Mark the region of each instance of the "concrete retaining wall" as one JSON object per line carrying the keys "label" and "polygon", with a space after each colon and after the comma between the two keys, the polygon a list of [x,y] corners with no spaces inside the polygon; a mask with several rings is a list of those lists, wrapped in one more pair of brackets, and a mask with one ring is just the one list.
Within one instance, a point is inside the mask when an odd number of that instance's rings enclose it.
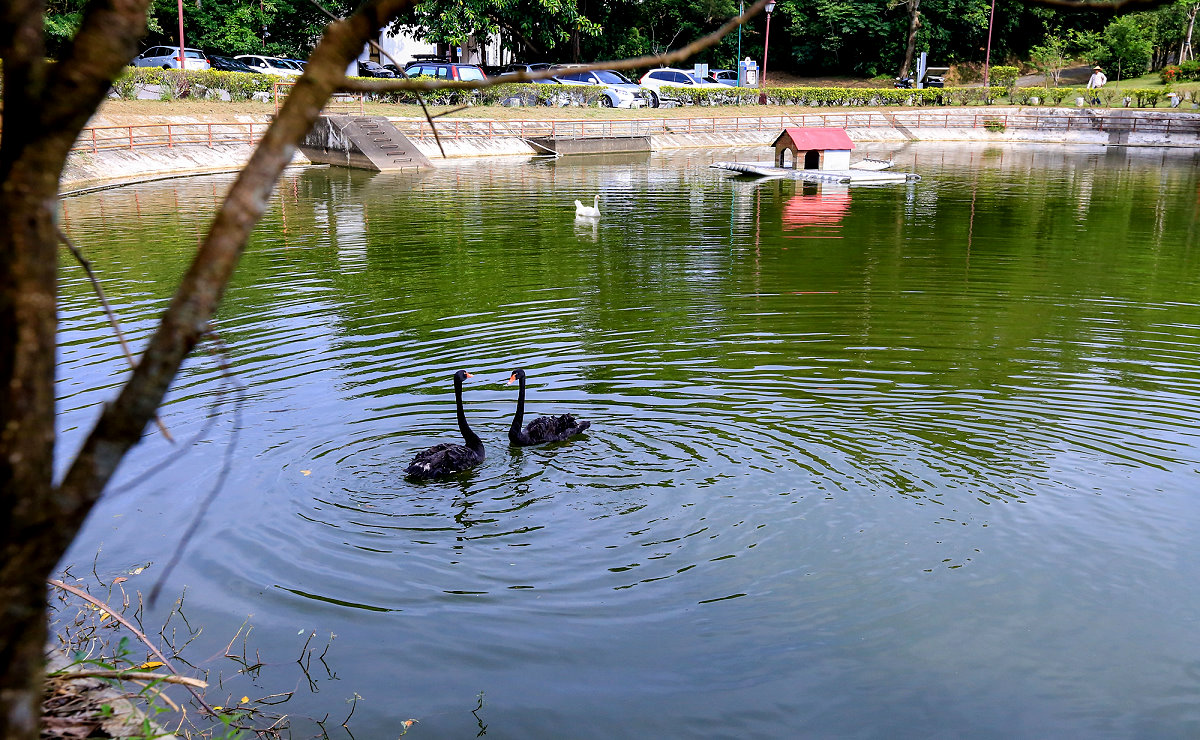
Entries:
{"label": "concrete retaining wall", "polygon": [[[1070,115],[1080,120],[1080,126],[1100,121],[1113,130],[1097,131],[1089,129],[1055,130],[1010,129],[992,132],[981,128],[907,127],[848,128],[851,138],[856,142],[949,141],[992,143],[1024,143],[1200,147],[1200,134],[1162,134],[1122,131],[1124,119],[1146,121],[1200,117],[1193,113],[1145,111],[1032,108],[1016,109],[984,109],[988,115]],[[142,180],[172,174],[187,174],[238,170],[249,159],[252,145],[229,145],[117,150],[73,154],[69,160],[60,186],[64,192],[108,184]],[[689,148],[768,147],[779,132],[772,130],[746,132],[710,134],[672,134],[651,136],[650,147],[656,151]],[[546,154],[522,138],[470,138],[442,141],[446,158],[510,156],[521,157]],[[432,139],[412,140],[413,145],[436,165],[444,157]],[[292,164],[308,164],[308,160],[298,153]]]}
{"label": "concrete retaining wall", "polygon": [[[72,154],[69,158],[60,183],[60,189],[63,193],[118,183],[136,182],[172,174],[192,174],[237,171],[247,162],[253,150],[253,145],[247,144],[199,146],[179,146],[171,148],[141,148],[133,150],[103,150],[97,153],[85,152]],[[309,164],[308,160],[298,153],[293,159],[293,165]]]}
{"label": "concrete retaining wall", "polygon": [[[447,158],[502,156],[521,156],[526,157],[536,154],[545,154],[546,152],[537,150],[524,139],[516,138],[473,138],[453,140],[443,139],[442,144]],[[444,158],[434,139],[428,139],[410,139],[416,149],[420,151],[436,166],[438,161]]]}

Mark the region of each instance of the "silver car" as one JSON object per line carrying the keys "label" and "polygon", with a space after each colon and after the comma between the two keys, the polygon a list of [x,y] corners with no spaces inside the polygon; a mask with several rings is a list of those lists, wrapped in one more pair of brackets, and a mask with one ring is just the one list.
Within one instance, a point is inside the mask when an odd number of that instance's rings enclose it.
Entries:
{"label": "silver car", "polygon": [[236,59],[251,67],[257,72],[284,77],[291,76],[299,76],[303,70],[297,65],[293,65],[280,58],[260,55],[237,55]]}
{"label": "silver car", "polygon": [[[160,67],[166,69],[180,69],[179,52],[179,47],[169,46],[156,46],[149,48],[134,58],[131,64],[137,67]],[[191,70],[205,70],[210,69],[210,63],[204,52],[200,49],[184,48],[184,69]]]}
{"label": "silver car", "polygon": [[600,70],[575,72],[567,68],[556,68],[555,77],[564,84],[598,85],[604,88],[600,103],[605,107],[624,108],[657,107],[657,97],[637,84],[632,82],[616,71]]}

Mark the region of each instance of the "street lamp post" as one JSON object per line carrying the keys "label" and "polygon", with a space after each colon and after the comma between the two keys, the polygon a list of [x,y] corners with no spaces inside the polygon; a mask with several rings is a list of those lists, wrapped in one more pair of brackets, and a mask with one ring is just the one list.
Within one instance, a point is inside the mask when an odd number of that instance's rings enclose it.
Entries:
{"label": "street lamp post", "polygon": [[765,81],[767,66],[767,57],[769,42],[769,32],[771,15],[777,2],[771,1],[766,3],[765,10],[767,18],[764,40],[764,56],[762,68],[760,72],[759,83],[760,92],[759,103],[765,105],[767,102],[767,94],[765,88]]}
{"label": "street lamp post", "polygon": [[178,36],[179,40],[179,59],[180,71],[185,69],[185,50],[184,34],[183,11],[183,0],[178,0],[178,18],[179,32]]}
{"label": "street lamp post", "polygon": [[[738,50],[736,60],[738,67],[737,86],[741,88],[743,81],[742,48],[742,23],[738,24]],[[744,15],[744,0],[739,3],[739,16]],[[1182,62],[1183,58],[1181,55],[1180,59]]]}

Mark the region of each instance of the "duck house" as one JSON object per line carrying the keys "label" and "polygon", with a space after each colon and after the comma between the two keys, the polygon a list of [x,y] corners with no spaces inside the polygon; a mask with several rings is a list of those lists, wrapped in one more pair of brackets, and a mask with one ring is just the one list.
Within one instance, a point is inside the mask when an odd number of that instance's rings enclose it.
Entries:
{"label": "duck house", "polygon": [[778,136],[773,145],[775,152],[775,166],[782,168],[817,170],[846,170],[850,168],[850,153],[854,145],[845,130],[840,128],[810,127],[788,127]]}

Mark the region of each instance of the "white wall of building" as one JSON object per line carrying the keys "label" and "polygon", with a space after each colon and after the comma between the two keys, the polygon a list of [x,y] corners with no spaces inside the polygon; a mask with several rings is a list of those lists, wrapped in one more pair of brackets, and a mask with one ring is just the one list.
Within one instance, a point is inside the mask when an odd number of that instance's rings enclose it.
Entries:
{"label": "white wall of building", "polygon": [[[379,47],[401,67],[414,60],[417,55],[432,55],[437,53],[438,49],[436,44],[425,42],[406,32],[385,29],[378,40]],[[459,57],[461,62],[475,64],[498,64],[500,59],[500,47],[498,38],[488,40],[486,47],[473,37],[461,48]],[[368,43],[357,59],[364,61],[372,57],[373,50]],[[356,63],[350,65],[349,73],[353,74],[356,69]],[[380,63],[388,63],[387,59],[381,56]]]}
{"label": "white wall of building", "polygon": [[850,150],[825,150],[823,169],[834,170],[842,170],[849,169],[850,165]]}

